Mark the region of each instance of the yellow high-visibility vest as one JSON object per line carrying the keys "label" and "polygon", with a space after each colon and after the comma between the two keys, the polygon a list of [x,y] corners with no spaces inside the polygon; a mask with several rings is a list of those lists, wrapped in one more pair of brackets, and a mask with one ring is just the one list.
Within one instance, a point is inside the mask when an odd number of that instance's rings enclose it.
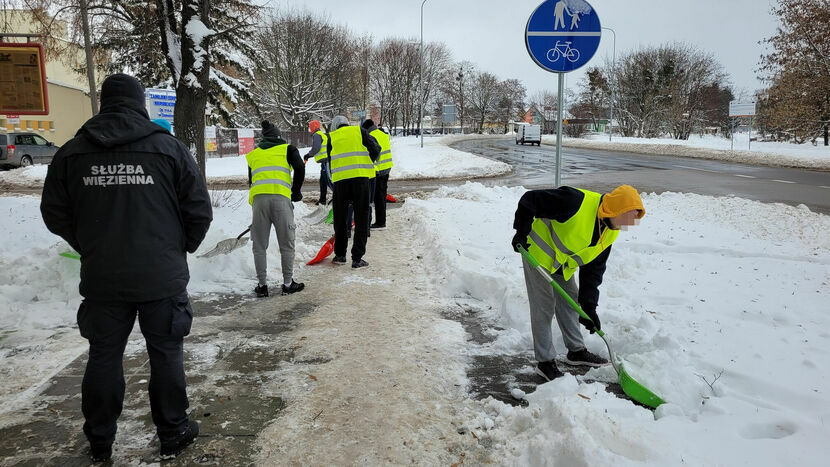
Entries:
{"label": "yellow high-visibility vest", "polygon": [[292,183],[291,176],[291,168],[287,160],[287,154],[288,144],[282,144],[267,149],[257,148],[247,154],[246,159],[252,175],[252,184],[249,191],[249,203],[253,204],[254,197],[259,194],[277,194],[282,195],[290,199]]}
{"label": "yellow high-visibility vest", "polygon": [[315,133],[319,134],[322,138],[321,148],[318,152],[314,157],[314,160],[319,163],[328,156],[327,148],[328,142],[328,136],[321,130],[317,130]]}
{"label": "yellow high-visibility vest", "polygon": [[598,222],[597,213],[602,194],[580,189],[585,195],[579,210],[569,219],[562,223],[550,219],[536,218],[533,223],[528,239],[530,247],[528,251],[540,264],[552,273],[561,267],[563,275],[566,280],[572,276],[578,267],[589,263],[613,243],[619,235],[619,230],[604,229],[596,245],[591,245],[594,230]]}
{"label": "yellow high-visibility vest", "polygon": [[363,145],[360,127],[354,126],[344,126],[328,134],[333,149],[330,154],[332,182],[361,177],[370,178],[375,177],[375,169],[367,148]]}
{"label": "yellow high-visibility vest", "polygon": [[375,164],[376,171],[381,171],[393,168],[390,138],[388,134],[379,129],[375,129],[370,133],[378,142],[381,148],[380,156],[378,160]]}

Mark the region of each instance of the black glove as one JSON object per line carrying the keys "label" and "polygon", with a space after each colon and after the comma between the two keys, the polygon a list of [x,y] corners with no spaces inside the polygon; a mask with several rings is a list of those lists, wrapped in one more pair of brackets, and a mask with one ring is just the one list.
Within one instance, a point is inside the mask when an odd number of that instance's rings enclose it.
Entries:
{"label": "black glove", "polygon": [[527,235],[523,235],[517,232],[513,237],[511,246],[515,252],[519,252],[517,245],[521,245],[525,250],[528,250],[530,245],[527,239]]}
{"label": "black glove", "polygon": [[310,154],[306,154],[303,158],[303,160],[307,162],[311,157],[311,155]]}
{"label": "black glove", "polygon": [[594,309],[589,309],[583,308],[583,310],[587,316],[591,318],[591,320],[586,319],[581,316],[579,318],[579,323],[586,327],[590,332],[591,334],[595,333],[595,330],[601,330],[601,324],[597,314]]}
{"label": "black glove", "polygon": [[294,202],[298,202],[302,200],[304,198],[303,197],[302,193],[298,192],[296,193],[292,193],[291,197],[291,201]]}

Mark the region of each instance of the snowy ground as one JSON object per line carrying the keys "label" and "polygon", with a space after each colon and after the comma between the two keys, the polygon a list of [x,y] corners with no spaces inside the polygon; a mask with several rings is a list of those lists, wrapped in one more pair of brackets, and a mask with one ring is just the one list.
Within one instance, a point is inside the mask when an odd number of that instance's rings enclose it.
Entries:
{"label": "snowy ground", "polygon": [[[599,383],[585,384],[570,376],[553,381],[528,396],[529,408],[515,408],[493,400],[484,403],[477,423],[493,437],[507,464],[548,466],[554,458],[566,465],[782,465],[788,463],[824,466],[826,459],[825,441],[830,435],[830,371],[822,363],[830,351],[828,304],[830,297],[830,217],[810,212],[807,208],[765,204],[736,198],[715,198],[690,194],[666,193],[643,196],[647,213],[641,224],[620,235],[609,261],[598,310],[604,328],[631,375],[669,402],[653,413],[607,394]],[[523,188],[490,188],[470,183],[461,187],[440,189],[429,200],[408,200],[404,209],[420,222],[418,238],[446,295],[476,299],[504,329],[489,351],[501,353],[529,352],[532,344],[520,257],[510,249],[512,215]],[[586,374],[593,379],[612,381],[617,377],[609,366]],[[586,342],[593,351],[604,352],[604,343],[593,335]]]}
{"label": "snowy ground", "polygon": [[[411,197],[393,215],[406,221],[407,230],[380,232],[395,239],[396,258],[423,258],[432,281],[420,290],[425,300],[462,299],[479,304],[485,315],[503,327],[493,344],[482,347],[464,344],[458,326],[438,319],[432,328],[419,307],[394,318],[395,336],[412,335],[404,344],[411,363],[423,355],[430,373],[424,392],[410,395],[417,402],[418,414],[408,413],[399,393],[347,378],[355,387],[332,385],[315,396],[375,399],[365,410],[389,409],[388,418],[404,420],[418,442],[449,410],[490,445],[495,463],[521,465],[825,465],[830,427],[830,371],[823,363],[830,352],[830,308],[830,218],[804,208],[678,193],[643,194],[648,213],[641,224],[621,234],[609,261],[598,310],[611,343],[633,376],[669,402],[653,413],[605,392],[601,383],[584,383],[571,375],[544,385],[528,397],[528,408],[512,407],[491,399],[478,403],[457,400],[451,388],[441,391],[439,381],[465,384],[459,369],[473,354],[527,354],[532,349],[528,313],[519,256],[510,249],[512,215],[523,188],[490,188],[473,183],[454,188],[443,188],[422,200]],[[80,299],[77,290],[78,262],[57,255],[69,247],[46,230],[39,216],[37,196],[0,197],[0,213],[6,214],[4,242],[0,242],[0,373],[1,416],[32,401],[41,383],[85,350],[73,321]],[[254,284],[253,260],[247,248],[211,260],[197,257],[221,239],[236,236],[251,222],[245,192],[214,192],[215,220],[201,249],[190,258],[192,294],[249,293]],[[343,315],[317,316],[306,323],[328,348],[342,348],[343,361],[361,370],[350,343],[364,323]],[[382,262],[367,270],[370,279],[342,277],[344,287],[356,279],[355,290],[381,286],[404,297],[416,293],[408,281],[390,282],[383,269],[392,266],[399,277],[422,275],[420,268],[405,261]],[[299,259],[312,257],[320,245],[308,237],[313,228],[298,222],[296,277],[315,276]],[[322,422],[309,433],[323,436],[320,442],[335,449],[345,444]],[[301,433],[280,432],[276,423],[266,435],[290,443],[304,443]],[[284,449],[262,437],[262,462],[279,458]],[[298,402],[281,420],[288,425],[311,413]],[[276,241],[269,250],[271,278],[280,275]],[[604,367],[585,376],[598,381],[614,381],[613,370]],[[444,395],[454,407],[436,407],[425,394]],[[388,461],[399,462],[418,452],[401,448]],[[593,351],[604,352],[602,341],[592,335],[585,340]],[[395,342],[378,342],[376,356],[388,355]],[[333,380],[347,367],[321,369]],[[303,203],[295,203],[298,219],[311,210]],[[411,367],[383,369],[413,375]],[[422,459],[446,460],[428,451]],[[368,377],[380,358],[363,369]],[[339,417],[356,409],[345,404]],[[302,444],[288,453],[300,457]]]}
{"label": "snowy ground", "polygon": [[[510,165],[449,148],[447,144],[458,137],[448,136],[441,138],[424,138],[424,148],[420,148],[420,139],[413,137],[395,137],[391,139],[393,153],[394,169],[389,177],[393,180],[412,179],[469,178],[494,176],[510,173]],[[245,183],[247,179],[247,164],[244,156],[224,158],[210,158],[207,162],[206,173],[209,183]],[[0,186],[23,187],[41,187],[46,176],[47,165],[35,165],[25,168],[20,168],[0,173]],[[307,163],[306,180],[319,180],[319,165],[311,159]],[[305,155],[311,148],[299,148],[300,155]]]}
{"label": "snowy ground", "polygon": [[[736,133],[733,147],[731,139],[709,135],[691,135],[688,140],[678,140],[667,138],[639,138],[614,136],[609,143],[607,135],[592,135],[585,138],[566,138],[562,144],[569,147],[626,151],[645,154],[666,154],[709,159],[722,160],[750,164],[830,170],[830,148],[820,145],[814,146],[808,143],[802,144],[794,144],[782,142],[763,142],[753,141],[749,147],[749,133]],[[556,135],[544,135],[543,142],[547,144],[556,144]]]}

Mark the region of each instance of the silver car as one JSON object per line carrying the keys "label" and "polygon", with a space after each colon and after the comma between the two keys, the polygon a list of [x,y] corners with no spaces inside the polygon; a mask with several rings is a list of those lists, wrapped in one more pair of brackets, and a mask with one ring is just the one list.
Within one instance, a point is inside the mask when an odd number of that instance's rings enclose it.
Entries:
{"label": "silver car", "polygon": [[0,134],[0,166],[7,168],[25,167],[34,164],[49,164],[59,147],[48,141],[39,135],[34,133],[28,133],[11,132],[4,134]]}

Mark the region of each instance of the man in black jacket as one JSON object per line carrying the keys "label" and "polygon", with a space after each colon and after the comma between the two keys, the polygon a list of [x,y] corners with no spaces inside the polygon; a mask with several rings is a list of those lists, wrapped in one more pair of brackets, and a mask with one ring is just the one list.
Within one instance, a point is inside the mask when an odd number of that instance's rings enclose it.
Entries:
{"label": "man in black jacket", "polygon": [[149,388],[152,417],[157,429],[163,458],[173,458],[197,437],[198,425],[187,417],[188,404],[183,363],[183,337],[189,334],[193,315],[186,289],[189,279],[187,252],[193,253],[203,240],[213,218],[210,197],[197,165],[187,148],[162,127],[148,120],[142,85],[132,76],[116,73],[102,83],[100,113],[87,121],[74,137],[58,151],[48,169],[42,195],[41,212],[47,228],[67,241],[81,256],[80,293],[83,297],[77,316],[80,333],[90,342],[89,355],[82,386],[83,429],[89,441],[93,461],[109,460],[124,399],[123,353],[137,315],[146,342],[151,370]]}
{"label": "man in black jacket", "polygon": [[345,256],[348,248],[348,215],[349,203],[354,206],[355,239],[351,250],[353,268],[367,267],[368,263],[362,259],[365,253],[369,227],[370,181],[375,175],[374,162],[378,160],[380,153],[380,145],[366,130],[358,126],[349,126],[347,117],[338,115],[332,119],[327,147],[328,159],[334,188],[333,211],[335,235],[333,264],[346,264]]}
{"label": "man in black jacket", "polygon": [[[555,294],[551,285],[523,258],[523,266],[528,295],[535,356],[537,360],[536,373],[548,381],[562,375],[555,362],[556,353],[552,342],[551,323],[555,314],[567,351],[564,361],[571,365],[596,367],[608,364],[608,360],[587,350],[579,328],[580,323],[592,333],[602,328],[596,310],[599,298],[599,286],[602,282],[612,245],[619,235],[619,231],[637,223],[645,214],[642,201],[637,191],[632,186],[622,185],[605,195],[585,190],[564,186],[554,189],[529,191],[521,197],[515,215],[513,227],[517,231],[510,245],[517,250],[520,244],[548,271],[567,294],[577,301],[590,320],[579,317],[566,301]],[[579,287],[574,277],[578,271]]]}

